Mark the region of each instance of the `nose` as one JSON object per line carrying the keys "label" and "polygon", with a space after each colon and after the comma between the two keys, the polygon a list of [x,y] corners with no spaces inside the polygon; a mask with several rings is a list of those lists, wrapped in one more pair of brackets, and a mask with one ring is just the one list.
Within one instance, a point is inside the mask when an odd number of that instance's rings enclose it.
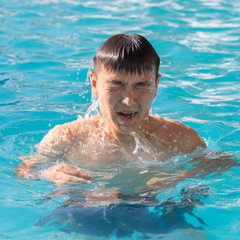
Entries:
{"label": "nose", "polygon": [[126,87],[123,92],[122,97],[122,103],[127,106],[131,106],[134,105],[136,99],[135,92],[132,86],[128,87]]}

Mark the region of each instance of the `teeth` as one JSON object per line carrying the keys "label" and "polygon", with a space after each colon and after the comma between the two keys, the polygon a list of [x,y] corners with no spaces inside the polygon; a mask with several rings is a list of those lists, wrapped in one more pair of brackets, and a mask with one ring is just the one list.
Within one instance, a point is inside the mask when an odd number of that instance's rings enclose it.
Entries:
{"label": "teeth", "polygon": [[123,114],[134,115],[136,113],[134,112],[120,112]]}
{"label": "teeth", "polygon": [[135,116],[136,112],[119,112],[118,114],[128,119],[129,119]]}

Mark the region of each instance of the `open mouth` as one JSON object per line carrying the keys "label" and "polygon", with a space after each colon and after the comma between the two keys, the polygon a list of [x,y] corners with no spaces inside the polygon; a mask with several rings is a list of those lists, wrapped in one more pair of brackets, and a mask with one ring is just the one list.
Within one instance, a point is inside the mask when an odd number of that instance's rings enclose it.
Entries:
{"label": "open mouth", "polygon": [[124,112],[119,112],[117,113],[118,115],[122,120],[129,121],[133,120],[136,116],[137,112],[126,112],[122,111]]}

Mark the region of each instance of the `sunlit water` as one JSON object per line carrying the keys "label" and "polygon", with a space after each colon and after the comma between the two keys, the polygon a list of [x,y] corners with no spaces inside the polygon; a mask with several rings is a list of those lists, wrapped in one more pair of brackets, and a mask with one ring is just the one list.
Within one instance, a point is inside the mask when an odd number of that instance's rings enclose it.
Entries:
{"label": "sunlit water", "polygon": [[[140,140],[132,155],[113,164],[93,172],[95,178],[91,185],[86,185],[58,187],[45,181],[31,181],[14,177],[14,170],[21,161],[18,157],[28,154],[49,130],[56,125],[77,119],[78,115],[84,117],[91,103],[91,96],[88,72],[92,67],[92,57],[102,42],[114,34],[125,32],[136,32],[148,38],[154,46],[161,58],[160,71],[162,75],[157,98],[153,105],[152,112],[160,116],[177,120],[192,127],[199,132],[207,144],[207,151],[221,151],[225,154],[234,154],[239,161],[240,151],[240,124],[239,120],[240,78],[240,2],[235,0],[156,1],[152,0],[130,1],[23,0],[0,1],[0,172],[0,183],[1,187],[0,202],[0,239],[94,239],[98,237],[104,239],[126,238],[131,239],[144,239],[148,237],[154,239],[240,239],[240,210],[239,167],[231,168],[217,176],[213,174],[200,178],[189,178],[158,193],[151,192],[142,196],[139,187],[143,187],[150,177],[160,171],[167,173],[178,173],[179,169],[192,168],[187,163],[193,156],[177,156],[164,163],[154,160],[150,162],[145,160],[143,153],[150,151]],[[89,199],[95,199],[91,194],[103,193],[105,197],[115,188],[126,198],[115,206],[109,199],[108,207],[104,201],[85,201],[82,192],[89,195]]]}

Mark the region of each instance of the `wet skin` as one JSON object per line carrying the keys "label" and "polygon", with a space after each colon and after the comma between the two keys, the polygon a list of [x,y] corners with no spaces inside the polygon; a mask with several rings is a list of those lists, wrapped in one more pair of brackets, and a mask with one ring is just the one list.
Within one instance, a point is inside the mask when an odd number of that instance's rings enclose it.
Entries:
{"label": "wet skin", "polygon": [[131,132],[140,132],[145,128],[144,124],[148,121],[142,121],[148,118],[151,105],[157,93],[157,89],[160,76],[158,74],[157,78],[153,72],[140,74],[136,73],[130,74],[131,73],[109,71],[103,66],[96,76],[93,71],[90,74],[93,95],[99,99],[101,113],[106,121],[108,134],[121,141],[128,140]]}
{"label": "wet skin", "polygon": [[[189,153],[193,151],[198,147],[205,147],[205,144],[196,131],[176,121],[149,115],[150,108],[153,101],[156,96],[160,75],[156,76],[152,73],[134,73],[116,72],[108,70],[103,66],[95,75],[93,71],[90,74],[92,90],[93,95],[99,99],[100,107],[102,116],[95,116],[88,118],[79,119],[76,121],[54,127],[43,139],[38,146],[38,154],[28,157],[17,167],[17,175],[26,178],[42,178],[47,180],[56,184],[61,184],[69,182],[88,182],[92,177],[89,172],[85,172],[78,168],[74,170],[72,165],[65,163],[61,165],[57,164],[49,168],[45,168],[40,171],[35,170],[36,166],[44,163],[45,159],[49,158],[54,159],[69,158],[74,151],[85,152],[89,149],[90,143],[97,148],[102,144],[117,143],[124,149],[132,150],[131,146],[135,146],[135,140],[132,133],[137,133],[141,138],[146,140],[156,153],[162,152],[168,157],[183,153]],[[103,159],[110,155],[101,148],[103,153]],[[101,158],[97,160],[96,165],[102,166]],[[77,163],[74,163],[83,167],[81,162]],[[93,155],[92,149],[89,155]],[[96,155],[97,159],[101,155]]]}

